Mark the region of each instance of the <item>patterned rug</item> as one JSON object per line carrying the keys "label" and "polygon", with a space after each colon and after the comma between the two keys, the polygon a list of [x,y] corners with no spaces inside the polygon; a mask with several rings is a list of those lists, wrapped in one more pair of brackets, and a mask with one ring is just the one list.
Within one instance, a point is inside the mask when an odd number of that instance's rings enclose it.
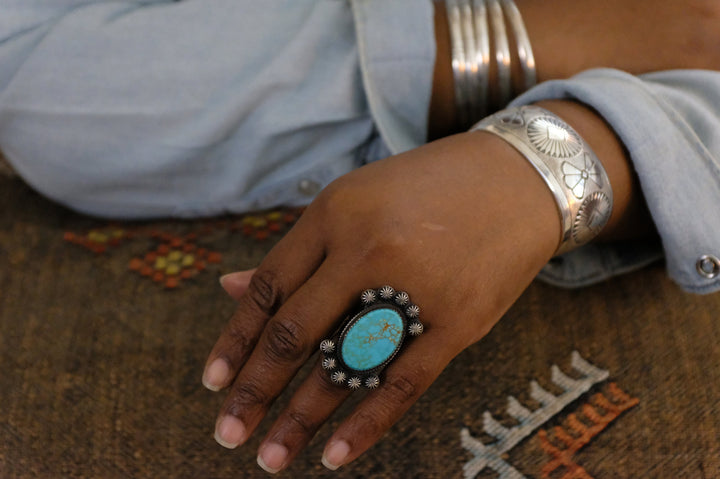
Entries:
{"label": "patterned rug", "polygon": [[[205,357],[234,306],[216,283],[222,273],[253,267],[302,212],[292,209],[195,222],[111,223],[76,215],[38,196],[16,178],[0,174],[0,478],[255,478],[268,477],[255,463],[256,448],[270,421],[242,448],[229,452],[213,442],[212,428],[222,397],[205,390],[199,382]],[[694,296],[683,293],[666,278],[661,265],[590,288],[568,292],[535,282],[486,338],[461,354],[399,423],[363,457],[332,474],[319,464],[323,446],[340,419],[362,398],[360,392],[345,405],[282,477],[455,478],[720,478],[720,295]],[[292,384],[296,387],[307,367]],[[287,393],[277,403],[287,404]]]}

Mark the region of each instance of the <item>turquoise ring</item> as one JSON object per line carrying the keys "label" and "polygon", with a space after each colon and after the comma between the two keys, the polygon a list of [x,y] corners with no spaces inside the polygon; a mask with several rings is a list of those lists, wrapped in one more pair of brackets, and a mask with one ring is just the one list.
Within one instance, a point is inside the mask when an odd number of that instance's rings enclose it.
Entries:
{"label": "turquoise ring", "polygon": [[369,389],[377,388],[380,384],[380,373],[396,356],[408,337],[419,336],[425,330],[419,319],[420,307],[410,301],[408,293],[396,290],[390,286],[386,285],[376,289],[367,289],[361,293],[358,304],[346,318],[332,337],[324,340],[319,344],[322,357],[322,366],[328,373],[333,383],[353,389],[357,389],[363,386]]}

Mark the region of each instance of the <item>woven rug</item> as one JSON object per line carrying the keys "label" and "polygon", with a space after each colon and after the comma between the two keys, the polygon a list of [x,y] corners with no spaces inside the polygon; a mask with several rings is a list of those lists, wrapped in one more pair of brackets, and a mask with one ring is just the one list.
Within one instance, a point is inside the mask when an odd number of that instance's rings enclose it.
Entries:
{"label": "woven rug", "polygon": [[[220,274],[255,266],[301,212],[284,210],[195,222],[115,223],[79,216],[38,196],[16,178],[0,174],[0,478],[267,478],[255,463],[256,449],[270,422],[266,421],[245,447],[230,452],[214,443],[212,428],[222,397],[205,390],[199,382],[205,357],[234,307],[217,283]],[[590,288],[572,292],[534,283],[485,339],[462,353],[397,425],[363,457],[332,474],[320,465],[321,451],[333,428],[363,396],[355,394],[282,477],[476,478],[720,478],[720,295],[692,296],[672,285],[660,265]],[[277,403],[287,404],[287,392]],[[277,417],[279,405],[269,415]]]}

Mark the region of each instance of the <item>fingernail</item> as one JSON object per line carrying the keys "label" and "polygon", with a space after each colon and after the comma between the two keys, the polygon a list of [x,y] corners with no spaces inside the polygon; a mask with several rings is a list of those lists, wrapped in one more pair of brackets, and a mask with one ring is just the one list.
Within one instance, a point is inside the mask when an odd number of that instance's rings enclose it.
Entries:
{"label": "fingernail", "polygon": [[220,284],[223,289],[227,289],[227,285],[226,284],[232,277],[235,273],[230,273],[222,276],[219,279]]}
{"label": "fingernail", "polygon": [[327,468],[334,471],[344,464],[350,451],[350,447],[348,443],[342,440],[331,443],[325,450],[322,459],[322,464]]}
{"label": "fingernail", "polygon": [[274,474],[280,471],[285,465],[285,461],[287,460],[288,452],[287,448],[277,443],[270,443],[262,447],[257,457],[257,462],[260,467],[267,472]]}
{"label": "fingernail", "polygon": [[212,391],[219,391],[225,384],[229,371],[229,366],[225,360],[218,358],[211,363],[209,367],[205,371],[202,380],[203,385],[208,389]]}
{"label": "fingernail", "polygon": [[225,288],[228,286],[228,282],[236,281],[244,283],[247,283],[253,275],[256,269],[249,269],[251,270],[246,270],[234,272],[223,275],[218,279],[222,287]]}
{"label": "fingernail", "polygon": [[224,447],[231,449],[235,448],[244,442],[246,431],[244,424],[238,418],[228,415],[222,418],[216,426],[215,435],[215,440]]}

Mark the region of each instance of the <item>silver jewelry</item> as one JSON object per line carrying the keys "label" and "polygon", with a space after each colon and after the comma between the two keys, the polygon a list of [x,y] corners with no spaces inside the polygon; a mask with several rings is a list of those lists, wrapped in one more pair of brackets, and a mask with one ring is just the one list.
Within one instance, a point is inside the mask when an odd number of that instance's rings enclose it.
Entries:
{"label": "silver jewelry", "polygon": [[606,224],[612,212],[613,194],[608,177],[600,161],[590,147],[573,128],[553,113],[537,106],[523,106],[503,110],[483,120],[474,126],[471,131],[483,130],[501,137],[521,153],[533,166],[549,187],[556,201],[561,219],[561,242],[556,254],[562,254],[588,242],[598,234]]}
{"label": "silver jewelry", "polygon": [[407,337],[421,335],[425,328],[419,320],[420,308],[411,302],[408,294],[403,291],[395,291],[391,286],[384,286],[380,288],[365,290],[360,296],[359,309],[349,315],[331,339],[325,339],[319,344],[322,355],[321,366],[326,370],[332,382],[356,390],[362,385],[370,389],[378,387],[380,383],[379,374],[397,355]]}
{"label": "silver jewelry", "polygon": [[465,60],[465,77],[464,86],[466,93],[468,121],[470,125],[475,116],[478,102],[478,61],[473,22],[473,12],[471,4],[468,0],[462,0],[460,3],[460,14],[462,38],[464,46]]}
{"label": "silver jewelry", "polygon": [[473,120],[469,116],[469,101],[467,97],[468,91],[467,86],[467,63],[461,23],[462,10],[461,9],[461,0],[445,0],[451,43],[451,62],[454,80],[454,89],[455,101],[459,123],[463,128]]}
{"label": "silver jewelry", "polygon": [[458,122],[463,129],[467,128],[486,114],[489,85],[488,73],[490,60],[488,27],[485,0],[445,0],[451,43],[452,65],[454,81],[455,102],[457,109]]}
{"label": "silver jewelry", "polygon": [[476,78],[477,88],[476,114],[478,119],[484,117],[487,113],[488,108],[489,84],[490,44],[487,11],[485,0],[473,0],[472,10],[474,15],[474,28],[478,66]]}
{"label": "silver jewelry", "polygon": [[504,13],[513,31],[518,51],[518,57],[523,75],[523,91],[530,89],[537,83],[537,78],[535,60],[529,38],[520,12],[513,0],[501,0]]}
{"label": "silver jewelry", "polygon": [[501,7],[497,0],[486,0],[489,14],[490,22],[493,31],[498,85],[498,102],[500,109],[510,102],[512,89],[511,76],[511,59],[508,39]]}
{"label": "silver jewelry", "polygon": [[[535,85],[536,81],[536,68],[531,46],[520,12],[512,0],[464,0],[445,0],[450,37],[455,100],[459,125],[465,129],[487,114],[489,101],[489,69],[491,54],[494,54],[497,70],[497,97],[492,106],[503,108],[510,100],[513,93],[511,58],[505,19],[509,22],[518,46],[518,56],[523,78],[523,91]],[[493,32],[494,52],[490,47],[490,26]]]}

